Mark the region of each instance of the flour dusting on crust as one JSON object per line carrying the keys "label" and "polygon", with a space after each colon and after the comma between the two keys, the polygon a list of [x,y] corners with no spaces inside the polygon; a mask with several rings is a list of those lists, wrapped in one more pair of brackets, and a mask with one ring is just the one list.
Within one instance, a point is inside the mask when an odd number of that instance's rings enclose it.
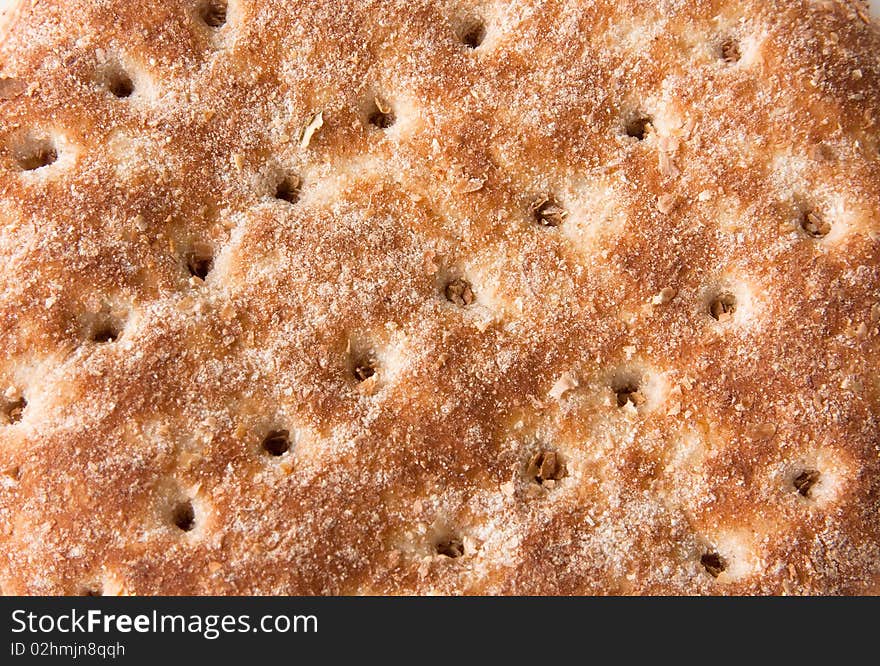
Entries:
{"label": "flour dusting on crust", "polygon": [[859,1],[371,1],[144,0],[14,2],[0,20],[0,460],[0,591],[9,594],[793,594],[878,592],[880,572],[880,29]]}

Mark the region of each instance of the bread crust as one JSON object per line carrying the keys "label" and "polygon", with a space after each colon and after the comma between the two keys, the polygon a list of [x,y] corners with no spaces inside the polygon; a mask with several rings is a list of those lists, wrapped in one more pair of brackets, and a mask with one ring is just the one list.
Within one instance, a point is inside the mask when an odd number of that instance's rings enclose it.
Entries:
{"label": "bread crust", "polygon": [[878,427],[880,283],[880,31],[861,3],[781,1],[443,1],[229,2],[221,25],[195,1],[40,1],[13,7],[0,50],[0,585],[10,594],[875,594],[880,564],[880,467]]}

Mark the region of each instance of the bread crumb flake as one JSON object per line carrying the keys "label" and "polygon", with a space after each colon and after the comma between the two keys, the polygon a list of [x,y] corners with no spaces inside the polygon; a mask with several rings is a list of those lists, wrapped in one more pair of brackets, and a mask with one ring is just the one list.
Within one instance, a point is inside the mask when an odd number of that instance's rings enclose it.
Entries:
{"label": "bread crumb flake", "polygon": [[657,207],[658,211],[665,215],[671,213],[677,206],[679,202],[677,195],[667,193],[659,196],[657,199]]}
{"label": "bread crumb flake", "polygon": [[569,372],[562,374],[550,390],[548,395],[554,400],[559,401],[561,400],[565,393],[579,387],[579,382],[576,376]]}
{"label": "bread crumb flake", "polygon": [[677,296],[677,289],[670,287],[665,287],[657,294],[652,298],[651,303],[654,305],[665,305],[672,301]]}
{"label": "bread crumb flake", "polygon": [[324,124],[323,115],[323,110],[319,110],[318,112],[314,113],[309,121],[302,130],[301,135],[300,144],[302,148],[308,148],[313,136]]}
{"label": "bread crumb flake", "polygon": [[361,381],[359,382],[357,389],[362,395],[369,396],[375,395],[378,389],[379,375],[375,372]]}

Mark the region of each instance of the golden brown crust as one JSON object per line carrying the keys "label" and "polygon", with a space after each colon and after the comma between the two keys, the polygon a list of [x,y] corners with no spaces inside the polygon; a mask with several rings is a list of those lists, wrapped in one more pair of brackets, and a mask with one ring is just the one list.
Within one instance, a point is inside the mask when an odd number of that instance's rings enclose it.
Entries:
{"label": "golden brown crust", "polygon": [[0,582],[5,593],[521,593],[876,593],[880,579],[879,339],[880,315],[880,31],[856,2],[745,1],[311,2],[232,0],[224,13],[194,1],[102,2],[23,2],[0,46]]}

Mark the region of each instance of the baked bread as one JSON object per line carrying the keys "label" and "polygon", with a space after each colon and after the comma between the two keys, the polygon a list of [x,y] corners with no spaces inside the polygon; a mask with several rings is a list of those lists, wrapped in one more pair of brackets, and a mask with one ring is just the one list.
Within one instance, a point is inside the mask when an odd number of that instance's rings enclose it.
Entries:
{"label": "baked bread", "polygon": [[9,594],[871,594],[880,588],[880,29],[858,1],[468,1],[47,0],[6,4],[0,54],[0,588]]}

